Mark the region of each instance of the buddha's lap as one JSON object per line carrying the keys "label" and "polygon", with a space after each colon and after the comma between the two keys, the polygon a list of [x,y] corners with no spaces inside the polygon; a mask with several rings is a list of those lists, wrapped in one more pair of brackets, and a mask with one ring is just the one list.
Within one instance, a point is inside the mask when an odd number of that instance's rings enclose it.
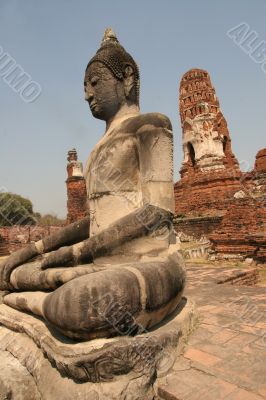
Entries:
{"label": "buddha's lap", "polygon": [[[29,292],[16,295],[6,296],[6,304],[19,308],[16,304],[22,304],[22,310],[35,312],[36,297],[40,296],[42,304],[36,308],[42,309],[42,316],[53,325],[68,336],[79,338],[91,338],[95,332],[103,332],[102,336],[118,334],[117,329],[122,326],[133,324],[134,319],[141,322],[144,326],[150,323],[158,322],[174,308],[180,300],[184,286],[185,276],[183,268],[176,259],[168,258],[163,261],[155,261],[123,264],[103,270],[77,277],[64,284],[49,294]],[[142,316],[147,314],[147,318]]]}

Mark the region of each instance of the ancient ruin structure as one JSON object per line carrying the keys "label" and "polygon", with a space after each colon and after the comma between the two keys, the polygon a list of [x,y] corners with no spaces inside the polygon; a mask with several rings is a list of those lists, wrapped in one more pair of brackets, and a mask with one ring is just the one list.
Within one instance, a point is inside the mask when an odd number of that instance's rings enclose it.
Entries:
{"label": "ancient ruin structure", "polygon": [[8,243],[8,240],[9,238],[6,231],[3,231],[1,228],[0,230],[0,257],[5,256],[10,254]]}
{"label": "ancient ruin structure", "polygon": [[242,181],[247,191],[254,197],[262,197],[266,192],[266,149],[264,148],[257,153],[253,170],[249,172],[243,174]]}
{"label": "ancient ruin structure", "polygon": [[251,257],[262,263],[266,261],[266,149],[262,149],[257,153],[254,168],[251,172],[243,173],[241,180],[241,191],[237,192],[226,213],[222,219],[220,224],[217,228],[210,236],[214,248],[217,253],[232,258],[238,255],[245,257]]}
{"label": "ancient ruin structure", "polygon": [[[88,212],[87,207],[87,200],[86,183],[83,174],[83,170],[82,163],[78,161],[76,149],[68,151],[68,157],[67,172],[68,176],[66,181],[67,189],[67,224],[78,221],[84,218]],[[15,251],[24,247],[28,244],[44,238],[44,237],[56,232],[62,227],[58,226],[50,226],[28,225],[13,225],[11,226],[6,226],[0,227],[0,257],[8,255]]]}
{"label": "ancient ruin structure", "polygon": [[68,177],[66,181],[67,189],[67,223],[71,223],[79,220],[85,217],[87,212],[87,198],[86,183],[83,174],[83,168],[82,163],[78,161],[78,158],[76,149],[73,149],[68,152],[68,158],[67,171]]}
{"label": "ancient ruin structure", "polygon": [[49,226],[27,225],[13,225],[15,226],[0,227],[0,257],[8,255],[15,251],[24,247],[28,244],[39,240],[43,238],[48,235],[52,234],[60,230],[62,228],[59,226]]}
{"label": "ancient ruin structure", "polygon": [[223,169],[228,166],[238,168],[238,163],[232,152],[231,145],[231,141],[226,121],[221,111],[219,102],[207,71],[196,69],[192,69],[183,76],[180,86],[180,115],[183,133],[183,143],[184,159],[181,170],[181,176],[192,174],[198,171],[205,171]]}
{"label": "ancient ruin structure", "polygon": [[[178,255],[172,224],[174,209],[173,172],[173,138],[171,124],[167,117],[158,113],[141,114],[139,108],[139,71],[135,62],[119,43],[113,31],[108,29],[105,33],[102,45],[87,66],[84,80],[85,98],[89,105],[93,116],[106,122],[105,134],[90,154],[85,173],[90,211],[90,216],[67,226],[58,232],[26,247],[14,253],[0,265],[0,288],[9,292],[4,297],[0,310],[0,349],[5,354],[7,348],[19,362],[18,369],[23,365],[33,376],[30,383],[46,399],[96,398],[105,400],[115,399],[150,400],[154,398],[153,383],[156,376],[161,373],[166,373],[176,357],[181,335],[185,337],[190,327],[193,313],[189,302],[182,298],[185,282],[185,272],[182,258]],[[13,382],[13,371],[7,369],[7,378],[5,384]],[[16,390],[22,390],[27,385],[25,380]]]}
{"label": "ancient ruin structure", "polygon": [[180,85],[180,114],[183,136],[183,146],[184,158],[180,173],[182,178],[175,185],[175,193],[176,215],[196,216],[210,216],[217,215],[217,211],[225,211],[234,194],[240,189],[240,182],[241,174],[238,163],[231,149],[231,140],[226,121],[221,111],[219,102],[207,71],[196,69],[192,69],[183,76]]}
{"label": "ancient ruin structure", "polygon": [[259,173],[265,174],[266,172],[266,148],[264,148],[257,153],[256,158],[254,170]]}
{"label": "ancient ruin structure", "polygon": [[266,234],[265,230],[266,218],[266,207],[265,200],[247,196],[242,198],[237,199],[233,202],[221,221],[220,225],[210,236],[214,248],[217,254],[218,253],[217,257],[236,258],[236,256],[240,256],[242,258],[253,258],[260,262],[266,262]]}
{"label": "ancient ruin structure", "polygon": [[266,148],[257,153],[254,170],[247,173],[242,173],[239,168],[238,162],[232,151],[230,136],[226,121],[221,111],[219,102],[207,71],[196,69],[192,69],[183,76],[180,86],[180,114],[183,136],[183,146],[184,158],[180,172],[181,178],[175,185],[175,206],[176,214],[175,227],[177,232],[186,234],[197,239],[203,236],[211,239],[214,251],[228,257],[253,257],[261,261],[265,260],[266,231],[265,226]]}

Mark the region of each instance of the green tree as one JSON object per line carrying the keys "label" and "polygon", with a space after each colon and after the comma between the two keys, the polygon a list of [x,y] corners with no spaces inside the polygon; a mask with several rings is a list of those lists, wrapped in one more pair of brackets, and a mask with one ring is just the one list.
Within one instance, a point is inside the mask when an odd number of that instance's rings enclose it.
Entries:
{"label": "green tree", "polygon": [[37,221],[33,211],[33,206],[31,201],[19,195],[8,192],[0,192],[0,226],[25,225],[36,225]]}

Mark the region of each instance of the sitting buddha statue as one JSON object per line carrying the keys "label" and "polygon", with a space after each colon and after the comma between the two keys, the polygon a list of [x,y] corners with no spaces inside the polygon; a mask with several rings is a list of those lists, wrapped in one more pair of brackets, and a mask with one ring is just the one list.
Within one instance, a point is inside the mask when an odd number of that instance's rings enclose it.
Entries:
{"label": "sitting buddha statue", "polygon": [[[127,334],[129,326],[134,328],[131,332],[137,332],[141,329],[149,329],[160,322],[176,309],[181,300],[185,282],[185,272],[182,259],[177,253],[172,222],[174,209],[173,174],[173,139],[171,123],[167,117],[158,113],[141,114],[139,108],[139,70],[134,60],[121,45],[111,29],[107,29],[100,47],[95,56],[90,60],[86,69],[84,82],[85,98],[94,117],[106,122],[105,133],[90,154],[85,171],[88,200],[89,217],[67,226],[58,232],[11,254],[0,266],[0,289],[5,291],[4,304],[17,310],[35,315],[67,337],[78,341],[112,337],[122,333]],[[119,311],[119,318],[115,320],[112,313]],[[110,300],[115,307],[110,307]]]}

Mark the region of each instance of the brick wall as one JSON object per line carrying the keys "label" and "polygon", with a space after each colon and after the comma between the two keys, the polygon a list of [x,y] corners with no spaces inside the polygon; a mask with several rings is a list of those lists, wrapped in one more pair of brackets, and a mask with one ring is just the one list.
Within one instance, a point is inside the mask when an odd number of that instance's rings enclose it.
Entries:
{"label": "brick wall", "polygon": [[47,227],[35,226],[13,226],[11,227],[0,227],[0,256],[7,255],[23,247],[29,243],[37,241],[48,235],[49,235],[57,231],[62,228],[59,226],[51,226]]}
{"label": "brick wall", "polygon": [[72,177],[67,179],[67,208],[68,212],[67,217],[67,222],[70,223],[77,221],[85,217],[87,212],[86,210],[87,204],[87,196],[85,179],[82,177]]}
{"label": "brick wall", "polygon": [[174,222],[174,226],[175,230],[178,234],[183,233],[187,235],[196,239],[200,239],[204,236],[208,238],[211,234],[217,230],[220,225],[222,221],[223,215],[216,216],[210,217],[186,218],[175,218]]}
{"label": "brick wall", "polygon": [[216,252],[226,254],[238,254],[247,257],[252,257],[264,262],[266,261],[266,205],[265,198],[257,198],[247,197],[242,199],[237,199],[231,205],[218,228],[214,233],[210,235],[210,239]]}
{"label": "brick wall", "polygon": [[193,217],[198,216],[217,215],[221,211],[226,211],[233,198],[234,194],[241,189],[240,179],[241,177],[241,172],[229,169],[227,170],[204,172],[199,172],[196,174],[189,176],[183,178],[177,182],[174,187],[175,197],[175,207],[176,215],[193,216]]}

